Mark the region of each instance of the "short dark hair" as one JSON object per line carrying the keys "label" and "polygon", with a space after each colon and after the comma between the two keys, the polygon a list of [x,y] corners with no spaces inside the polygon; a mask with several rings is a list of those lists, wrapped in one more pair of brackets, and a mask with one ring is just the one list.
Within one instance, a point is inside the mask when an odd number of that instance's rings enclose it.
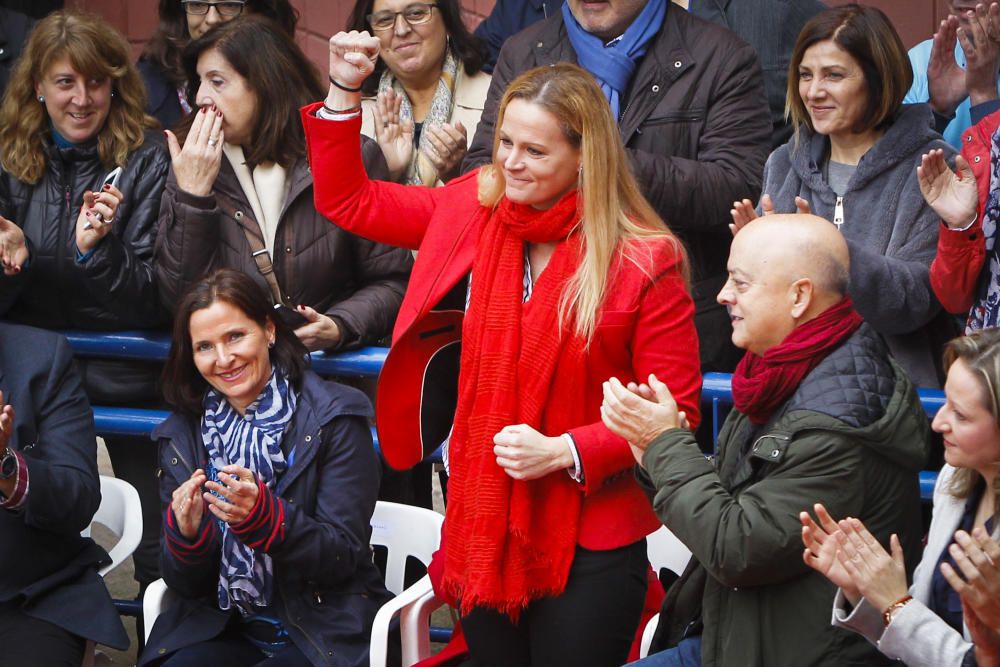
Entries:
{"label": "short dark hair", "polygon": [[275,343],[270,352],[271,361],[296,388],[300,387],[303,375],[308,365],[307,349],[291,329],[278,318],[272,317],[271,301],[266,291],[245,273],[232,269],[218,269],[199,280],[185,293],[176,309],[170,350],[162,376],[163,393],[167,404],[176,411],[192,416],[201,415],[203,400],[209,385],[194,364],[190,328],[190,319],[194,312],[207,308],[221,300],[239,309],[250,319],[263,328],[269,321],[275,325]]}
{"label": "short dark hair", "polygon": [[905,46],[888,17],[880,9],[856,4],[850,4],[829,9],[814,16],[802,29],[792,52],[788,74],[786,101],[786,113],[797,133],[799,127],[804,124],[812,129],[811,119],[799,93],[799,70],[805,51],[816,43],[831,40],[855,59],[862,68],[868,93],[868,103],[862,117],[852,131],[860,133],[887,126],[898,112],[913,81],[913,73]]}
{"label": "short dark hair", "polygon": [[[194,107],[200,80],[197,71],[198,58],[204,53],[214,49],[244,78],[258,99],[250,140],[243,147],[245,158],[251,167],[272,160],[287,169],[306,156],[304,128],[299,118],[299,108],[326,96],[326,90],[315,67],[291,38],[273,21],[261,16],[252,15],[217,25],[187,46],[184,52],[184,62],[188,84],[188,97]],[[193,114],[178,130],[178,137],[182,142],[193,119]]]}
{"label": "short dark hair", "polygon": [[[159,24],[157,29],[143,51],[142,58],[154,64],[175,88],[185,85],[186,75],[182,61],[182,54],[186,45],[191,41],[187,26],[186,13],[181,0],[159,0],[158,7]],[[250,14],[265,16],[275,21],[289,37],[294,38],[299,15],[297,11],[288,0],[247,0],[244,16]]]}
{"label": "short dark hair", "polygon": [[[458,0],[435,0],[436,8],[442,18],[452,51],[461,63],[467,75],[472,76],[481,69],[485,61],[485,49],[481,40],[469,32],[462,19]],[[366,16],[373,12],[374,0],[357,0],[348,19],[346,30],[366,31],[372,32]],[[373,73],[363,82],[362,87],[366,94],[375,94],[382,73],[386,68],[385,63],[380,57],[376,63]]]}

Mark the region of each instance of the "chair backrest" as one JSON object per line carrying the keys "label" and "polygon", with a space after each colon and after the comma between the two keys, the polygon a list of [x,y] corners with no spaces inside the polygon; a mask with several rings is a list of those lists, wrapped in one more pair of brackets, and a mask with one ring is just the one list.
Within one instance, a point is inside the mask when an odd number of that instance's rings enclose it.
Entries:
{"label": "chair backrest", "polygon": [[[92,520],[92,524],[97,522],[109,529],[119,539],[108,552],[112,560],[111,564],[101,569],[99,575],[104,576],[128,558],[139,545],[142,534],[142,517],[140,500],[136,489],[125,481],[101,475],[100,479],[102,496],[100,505]],[[81,533],[85,536],[89,536],[91,531],[90,526]]]}
{"label": "chair backrest", "polygon": [[407,558],[415,558],[425,565],[429,564],[432,556],[440,544],[441,528],[444,518],[441,514],[427,509],[378,500],[371,520],[372,532],[370,543],[374,546],[384,546],[388,552],[385,573],[385,584],[389,591],[398,595],[405,587],[404,580]]}
{"label": "chair backrest", "polygon": [[683,572],[691,556],[691,552],[664,525],[662,527],[647,537],[647,552],[649,560],[655,572],[659,574],[661,568],[666,568],[679,575]]}

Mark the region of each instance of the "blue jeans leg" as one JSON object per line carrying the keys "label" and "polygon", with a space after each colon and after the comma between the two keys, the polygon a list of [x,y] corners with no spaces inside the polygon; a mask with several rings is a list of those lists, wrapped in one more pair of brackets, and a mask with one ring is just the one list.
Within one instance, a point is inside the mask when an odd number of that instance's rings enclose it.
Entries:
{"label": "blue jeans leg", "polygon": [[681,640],[676,647],[650,655],[645,658],[629,664],[632,667],[701,667],[701,637],[697,636]]}

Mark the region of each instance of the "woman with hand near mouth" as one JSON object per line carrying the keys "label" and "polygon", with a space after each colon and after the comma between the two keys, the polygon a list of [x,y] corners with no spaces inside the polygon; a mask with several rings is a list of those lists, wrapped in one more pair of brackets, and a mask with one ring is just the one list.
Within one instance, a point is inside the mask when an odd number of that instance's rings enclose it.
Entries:
{"label": "woman with hand near mouth", "polygon": [[[36,26],[13,72],[0,112],[0,317],[35,326],[62,330],[107,331],[156,328],[167,321],[154,284],[153,260],[157,215],[170,161],[159,132],[152,131],[156,121],[145,114],[145,96],[128,41],[99,17],[66,11],[50,14]],[[158,515],[156,508],[156,454],[145,437],[105,437],[116,474],[138,488],[144,509],[144,540],[135,555],[136,577],[141,585],[157,579]],[[156,381],[159,364],[79,358],[78,363],[91,404],[150,407],[159,403]],[[101,187],[105,177],[116,168],[123,170],[116,186]]]}
{"label": "woman with hand near mouth", "polygon": [[893,534],[889,550],[875,540],[860,521],[848,517],[836,522],[820,504],[814,507],[818,523],[806,511],[801,514],[805,562],[840,588],[834,602],[834,624],[864,635],[886,655],[911,667],[938,667],[942,665],[1000,665],[1000,651],[996,631],[979,618],[960,593],[981,577],[979,569],[993,564],[991,554],[1000,553],[995,541],[1000,535],[997,519],[1000,508],[1000,329],[985,329],[949,342],[943,359],[947,368],[946,401],[933,420],[932,428],[944,437],[945,463],[935,484],[933,515],[923,555],[908,589],[900,540]]}
{"label": "woman with hand near mouth", "polygon": [[158,617],[140,663],[176,667],[214,664],[231,666],[279,664],[284,666],[335,665],[347,667],[367,666],[371,625],[378,608],[390,597],[371,558],[369,542],[380,472],[368,425],[372,406],[360,391],[321,379],[306,368],[306,349],[290,328],[274,317],[266,291],[243,272],[223,268],[198,281],[179,303],[164,380],[165,396],[176,412],[152,433],[160,443],[162,475],[160,489],[165,515],[161,559],[164,581],[181,599]]}
{"label": "woman with hand near mouth", "polygon": [[348,30],[369,31],[380,40],[380,53],[374,71],[362,84],[363,134],[376,139],[386,158],[391,180],[406,184],[440,185],[458,175],[468,146],[475,133],[491,81],[490,75],[480,71],[485,58],[483,46],[464,26],[458,0],[357,0],[348,23]]}
{"label": "woman with hand near mouth", "polygon": [[[160,236],[156,249],[156,271],[163,302],[171,308],[189,286],[211,269],[227,267],[245,271],[271,293],[273,302],[293,309],[295,331],[309,350],[332,349],[370,345],[389,335],[413,260],[407,252],[365,240],[329,223],[315,208],[304,135],[296,110],[323,92],[318,73],[295,43],[273,22],[261,16],[251,16],[215,27],[191,44],[185,56],[192,103],[199,109],[175,133],[167,131],[172,167],[160,209]],[[385,176],[384,162],[375,142],[366,139],[365,167],[374,177]]]}
{"label": "woman with hand near mouth", "polygon": [[[805,25],[793,50],[789,72],[787,106],[796,133],[789,142],[772,153],[765,167],[761,210],[788,214],[804,207],[835,224],[847,239],[851,257],[850,295],[858,312],[886,338],[892,353],[918,386],[940,387],[939,346],[954,334],[954,324],[942,310],[930,284],[929,267],[935,256],[940,218],[923,199],[916,172],[922,155],[939,148],[950,162],[956,153],[932,128],[932,113],[927,105],[902,105],[913,74],[903,44],[887,17],[879,9],[847,4],[818,14]],[[734,203],[735,230],[756,215],[749,200]]]}
{"label": "woman with hand near mouth", "polygon": [[474,665],[621,665],[626,659],[641,615],[648,564],[644,538],[660,526],[631,471],[634,462],[627,442],[606,429],[600,417],[602,382],[610,375],[629,383],[662,368],[693,425],[698,424],[699,363],[684,248],[642,196],[630,168],[607,100],[589,72],[567,63],[527,71],[510,83],[500,104],[492,163],[436,189],[368,180],[360,166],[361,93],[356,90],[373,69],[381,42],[366,32],[336,34],[330,41],[330,86],[326,100],[303,109],[319,210],[360,234],[419,251],[379,385],[377,424],[384,456],[404,466],[420,461],[423,416],[404,408],[427,403],[412,379],[424,370],[407,364],[423,341],[461,337],[460,366],[435,384],[451,389],[448,445],[449,491],[436,590],[457,604]]}

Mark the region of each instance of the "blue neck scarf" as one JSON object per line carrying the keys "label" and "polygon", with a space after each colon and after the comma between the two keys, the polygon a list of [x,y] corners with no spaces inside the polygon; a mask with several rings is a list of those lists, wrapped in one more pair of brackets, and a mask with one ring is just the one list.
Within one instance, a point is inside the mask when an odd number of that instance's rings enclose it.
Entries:
{"label": "blue neck scarf", "polygon": [[58,132],[54,125],[50,121],[50,129],[53,141],[57,148],[62,149],[71,148],[77,146],[78,144],[71,142]]}
{"label": "blue neck scarf", "polygon": [[[259,396],[241,416],[215,388],[208,391],[203,403],[204,411],[201,423],[201,435],[208,454],[209,466],[206,472],[211,479],[218,481],[218,471],[227,464],[239,464],[251,471],[272,490],[288,465],[280,445],[284,431],[294,414],[297,396],[287,380],[276,368]],[[218,521],[222,539],[218,595],[219,609],[228,610],[235,604],[243,616],[253,615],[256,608],[269,606],[273,599],[273,566],[269,555],[253,551],[234,536],[225,522]]]}
{"label": "blue neck scarf", "polygon": [[639,61],[645,54],[650,41],[661,30],[666,13],[668,0],[649,0],[644,8],[622,35],[607,46],[601,39],[585,31],[580,25],[569,9],[569,3],[563,3],[561,10],[569,39],[577,55],[579,65],[594,75],[608,100],[615,118],[620,118],[620,100],[633,76]]}

